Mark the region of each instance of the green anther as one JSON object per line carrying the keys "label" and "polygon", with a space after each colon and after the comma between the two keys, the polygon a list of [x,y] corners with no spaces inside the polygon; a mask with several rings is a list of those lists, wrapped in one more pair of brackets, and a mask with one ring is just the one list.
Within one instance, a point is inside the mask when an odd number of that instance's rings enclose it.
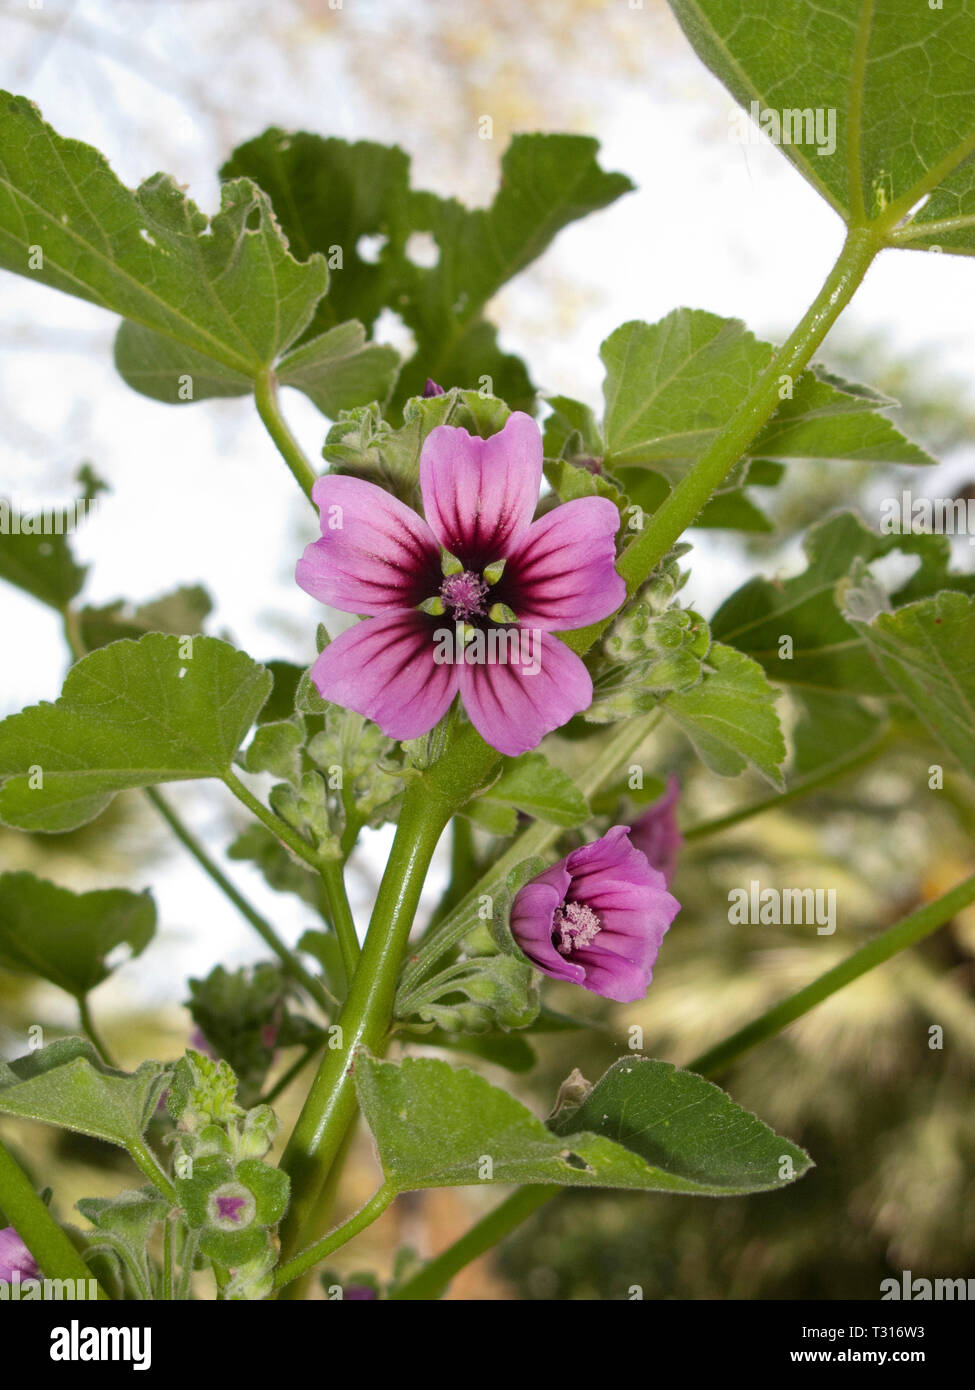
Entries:
{"label": "green anther", "polygon": [[501,624],[508,624],[513,623],[517,620],[514,612],[508,605],[499,602],[494,604],[489,610],[488,615],[491,621]]}
{"label": "green anther", "polygon": [[464,567],[461,562],[447,552],[443,552],[441,560],[441,569],[444,576],[450,576],[463,572]]}
{"label": "green anther", "polygon": [[442,616],[445,612],[445,605],[443,600],[438,594],[422,601],[418,606],[419,610],[434,616]]}
{"label": "green anther", "polygon": [[504,570],[506,561],[502,559],[488,565],[482,572],[483,578],[489,586],[497,583],[500,579]]}

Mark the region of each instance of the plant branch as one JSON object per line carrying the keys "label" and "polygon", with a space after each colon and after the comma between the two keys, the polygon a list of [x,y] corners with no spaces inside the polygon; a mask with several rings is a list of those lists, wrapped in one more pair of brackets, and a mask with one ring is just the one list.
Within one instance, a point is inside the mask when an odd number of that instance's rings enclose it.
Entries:
{"label": "plant branch", "polygon": [[404,1301],[435,1300],[440,1298],[456,1274],[474,1260],[490,1250],[538,1209],[562,1191],[561,1186],[538,1184],[524,1186],[517,1189],[438,1256],[431,1260],[390,1294],[391,1299]]}
{"label": "plant branch", "polygon": [[275,1288],[280,1289],[309,1271],[317,1264],[377,1220],[396,1197],[397,1190],[384,1184],[364,1206],[344,1223],[324,1237],[279,1267],[275,1275]]}
{"label": "plant branch", "polygon": [[312,489],[317,479],[317,475],[290,430],[281,412],[277,392],[277,385],[272,371],[268,370],[256,379],[254,385],[255,400],[258,413],[276,447],[307,497],[312,501]]}
{"label": "plant branch", "polygon": [[91,1014],[87,996],[83,994],[77,996],[80,1024],[83,1031],[92,1043],[104,1062],[111,1067],[115,1067],[111,1052],[107,1049],[95,1024]]}
{"label": "plant branch", "polygon": [[[46,1277],[53,1279],[70,1279],[75,1282],[93,1279],[93,1274],[68,1236],[57,1223],[45,1204],[35,1191],[27,1176],[6,1148],[0,1142],[0,1206]],[[107,1300],[108,1296],[96,1280],[98,1299]]]}
{"label": "plant branch", "polygon": [[975,873],[948,892],[885,930],[831,969],[689,1063],[687,1069],[706,1075],[712,1075],[723,1070],[745,1052],[776,1034],[830,996],[903,950],[916,944],[948,922],[962,909],[975,901]]}

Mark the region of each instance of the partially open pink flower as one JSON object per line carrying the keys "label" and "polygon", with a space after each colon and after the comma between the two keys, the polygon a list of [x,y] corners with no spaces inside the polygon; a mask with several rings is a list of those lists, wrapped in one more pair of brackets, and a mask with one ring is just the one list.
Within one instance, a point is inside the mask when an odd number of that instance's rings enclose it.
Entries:
{"label": "partially open pink flower", "polygon": [[11,1282],[16,1271],[21,1281],[37,1278],[39,1271],[35,1260],[13,1226],[0,1229],[0,1278],[6,1282]]}
{"label": "partially open pink flower", "polygon": [[665,793],[634,821],[630,832],[632,844],[646,856],[651,865],[662,873],[669,887],[675,873],[679,852],[685,842],[677,824],[676,807],[680,797],[680,786],[676,775],[670,774]]}
{"label": "partially open pink flower", "polygon": [[663,875],[630,843],[628,827],[615,826],[600,839],[579,848],[524,886],[513,900],[510,922],[513,937],[529,959],[550,977],[578,984],[616,1002],[632,1002],[645,997],[662,938],[681,906],[667,890]]}
{"label": "partially open pink flower", "polygon": [[308,546],[296,569],[298,583],[321,602],[368,618],[327,645],[312,669],[312,679],[322,697],[372,718],[390,738],[411,739],[428,732],[445,713],[458,690],[472,722],[488,743],[509,756],[523,753],[592,702],[592,681],[581,659],[550,634],[600,621],[622,604],[626,589],[615,569],[616,507],[606,498],[586,497],[558,506],[533,523],[542,475],[542,442],[538,427],[528,415],[515,411],[497,434],[485,440],[457,427],[439,426],[429,433],[421,452],[420,481],[426,520],[377,486],[351,477],[328,475],[319,479],[312,492],[321,513],[322,538]]}

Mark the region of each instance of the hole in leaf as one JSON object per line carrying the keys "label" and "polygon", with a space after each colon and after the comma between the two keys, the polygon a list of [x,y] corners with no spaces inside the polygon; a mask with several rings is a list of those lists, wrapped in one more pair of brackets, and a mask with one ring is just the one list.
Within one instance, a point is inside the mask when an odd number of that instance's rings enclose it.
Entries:
{"label": "hole in leaf", "polygon": [[381,252],[388,242],[388,237],[381,234],[362,234],[356,244],[356,253],[361,260],[371,264],[376,264],[379,260]]}
{"label": "hole in leaf", "polygon": [[413,232],[407,240],[404,249],[406,257],[415,265],[421,268],[431,268],[437,265],[440,258],[440,249],[434,237],[428,232]]}

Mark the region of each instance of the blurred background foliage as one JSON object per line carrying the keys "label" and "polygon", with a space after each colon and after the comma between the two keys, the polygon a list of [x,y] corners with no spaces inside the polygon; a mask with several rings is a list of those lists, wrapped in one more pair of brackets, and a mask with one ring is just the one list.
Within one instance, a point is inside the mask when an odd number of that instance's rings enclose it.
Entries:
{"label": "blurred background foliage", "polygon": [[[297,0],[277,4],[47,3],[41,9],[12,4],[0,18],[8,85],[46,102],[57,83],[92,116],[87,137],[98,143],[98,125],[123,134],[104,143],[121,175],[134,182],[153,163],[210,178],[233,144],[271,123],[403,142],[413,153],[421,183],[481,201],[512,130],[578,130],[607,136],[606,92],[615,92],[614,119],[645,120],[644,84],[663,108],[700,93],[703,80],[662,4],[572,0],[529,8],[515,0],[426,6]],[[975,910],[970,910],[924,944],[841,992],[718,1078],[740,1102],[811,1152],[818,1167],[798,1185],[766,1196],[718,1201],[587,1193],[564,1195],[454,1282],[451,1298],[623,1299],[638,1285],[645,1298],[877,1298],[881,1279],[904,1268],[929,1277],[975,1276],[972,1079],[975,1071]],[[673,888],[683,905],[645,1004],[619,1007],[559,986],[549,996],[554,1007],[592,1018],[592,1032],[534,1038],[540,1066],[516,1088],[543,1115],[573,1065],[594,1081],[641,1028],[645,1053],[683,1063],[834,963],[865,938],[975,869],[973,785],[953,776],[941,792],[928,788],[928,768],[943,756],[906,722],[866,768],[814,795],[687,844]],[[854,322],[823,354],[831,368],[900,399],[899,426],[943,461],[936,482],[902,471],[807,462],[761,498],[777,529],[770,535],[694,537],[692,586],[711,562],[739,584],[748,565],[772,576],[795,566],[799,538],[809,524],[841,504],[876,520],[878,501],[905,488],[962,496],[975,482],[971,448],[975,406],[958,369],[922,348],[912,357],[882,332]],[[56,838],[0,830],[0,862],[68,884],[152,883],[178,854],[141,798],[124,794],[90,827]],[[559,378],[557,388],[595,398],[599,364],[578,354],[579,319],[598,323],[604,265],[583,260],[578,275],[549,257],[492,305],[491,313],[543,377],[573,358],[574,379]],[[498,1200],[493,1192],[447,1190],[405,1197],[334,1263],[345,1274],[366,1268],[387,1276],[402,1244],[433,1254]],[[12,1124],[13,1146],[65,1217],[78,1197],[132,1185],[126,1159],[97,1142]],[[835,887],[840,908],[836,935],[819,937],[812,927],[729,926],[728,891],[755,878],[767,885]],[[756,779],[717,783],[679,738],[656,735],[640,759],[651,773],[679,772],[684,827],[706,823],[767,794]],[[117,990],[103,1027],[123,1064],[181,1052],[193,1025],[176,999],[151,1011]],[[0,1051],[16,1055],[33,1025],[52,1037],[76,1027],[70,1000],[0,971]],[[57,445],[9,379],[1,397],[9,446],[43,460],[52,478],[78,464],[70,425],[88,410],[79,397],[60,421]],[[65,331],[26,314],[23,322],[3,322],[3,354],[105,354],[112,325]],[[372,1143],[359,1131],[339,1204],[350,1211],[374,1190]],[[191,896],[182,914],[194,975],[206,974],[218,958]],[[237,402],[214,406],[214,449],[227,455],[238,443]],[[225,846],[242,825],[211,803],[206,828],[214,846]],[[364,903],[382,868],[374,841],[355,863]],[[708,107],[696,116],[701,144],[727,138]],[[295,1115],[301,1087],[287,1089],[278,1103],[286,1127]],[[561,739],[555,757],[571,772],[582,745]],[[170,923],[140,965],[172,950],[175,933]],[[495,118],[494,143],[470,138],[485,110]],[[958,541],[956,564],[971,569],[970,547]],[[281,620],[279,650],[287,650],[294,628]],[[493,844],[478,830],[477,850],[488,861]],[[943,1049],[929,1047],[931,1027],[943,1028]],[[640,173],[604,152],[604,166]],[[577,347],[546,353],[544,346],[565,339]],[[719,143],[721,161],[739,156]]]}

